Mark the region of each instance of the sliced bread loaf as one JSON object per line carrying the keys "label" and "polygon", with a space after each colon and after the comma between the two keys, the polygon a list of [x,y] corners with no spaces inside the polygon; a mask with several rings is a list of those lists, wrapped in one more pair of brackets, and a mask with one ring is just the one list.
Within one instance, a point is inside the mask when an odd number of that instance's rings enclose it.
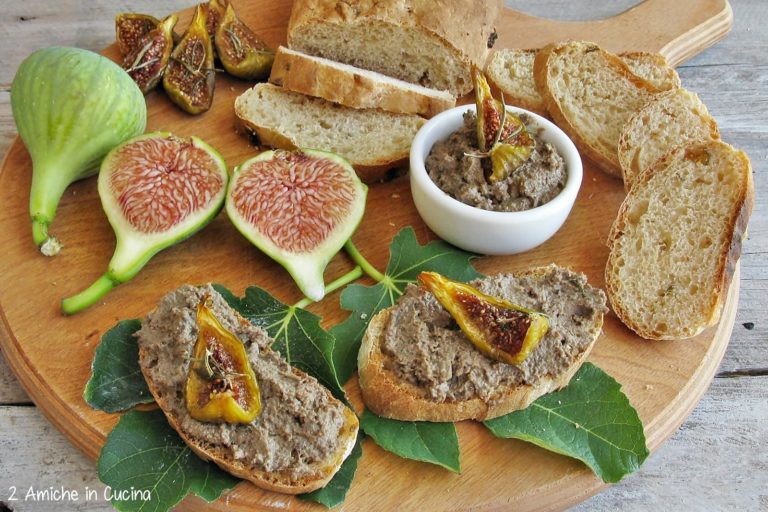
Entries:
{"label": "sliced bread loaf", "polygon": [[337,105],[324,100],[289,91],[268,83],[262,83],[255,86],[238,97],[235,102],[235,113],[245,126],[254,132],[264,145],[283,149],[304,148],[324,150],[338,154],[349,160],[364,181],[373,181],[381,177],[387,169],[401,164],[407,160],[412,139],[426,120],[416,115],[397,114],[370,109],[358,109]]}
{"label": "sliced bread loaf", "polygon": [[694,336],[717,321],[741,250],[742,240],[754,200],[754,193],[750,163],[745,154],[720,141],[704,141],[676,147],[646,170],[637,178],[620,208],[608,239],[609,253],[605,278],[608,296],[614,311],[621,321],[641,337],[660,340],[681,339]]}
{"label": "sliced bread loaf", "polygon": [[[324,486],[338,470],[355,443],[359,423],[355,414],[312,377],[292,367],[270,347],[273,341],[262,328],[253,325],[236,313],[210,285],[200,287],[184,286],[166,295],[146,318],[137,334],[139,349],[140,366],[152,394],[171,425],[196,454],[206,460],[211,460],[233,475],[249,480],[262,489],[293,494],[308,492]],[[260,389],[261,411],[251,423],[214,423],[199,421],[193,418],[186,406],[187,377],[193,370],[192,360],[200,329],[197,323],[197,310],[202,300],[221,325],[243,343],[249,363]],[[219,353],[218,345],[208,345],[213,353]],[[216,365],[226,365],[227,359],[216,360]]]}
{"label": "sliced bread loaf", "polygon": [[621,168],[618,161],[618,144],[621,131],[628,118],[660,91],[649,82],[635,75],[621,59],[592,43],[578,41],[550,44],[537,53],[534,64],[534,78],[538,89],[552,118],[576,143],[582,152],[608,174],[621,178]]}
{"label": "sliced bread loaf", "polygon": [[[544,101],[536,87],[533,74],[533,67],[537,49],[499,49],[493,53],[486,67],[486,74],[491,83],[504,93],[507,104],[521,107],[543,115],[548,115]],[[617,54],[635,74],[645,79],[661,90],[669,90],[680,86],[680,80],[676,71],[670,66],[662,55],[648,52],[627,52]]]}
{"label": "sliced bread loaf", "polygon": [[682,88],[678,88],[659,95],[628,119],[623,129],[619,140],[618,155],[623,174],[624,183],[627,190],[631,188],[633,181],[649,166],[674,147],[694,140],[719,139],[719,131],[715,120],[710,116],[706,107],[696,94]]}
{"label": "sliced bread loaf", "polygon": [[407,114],[414,114],[430,117],[455,105],[456,98],[446,91],[439,91],[393,78],[382,74],[295,51],[281,46],[276,54],[269,81],[292,91],[322,98],[329,101],[354,108],[379,108],[386,111]]}
{"label": "sliced bread loaf", "polygon": [[485,420],[524,408],[540,396],[565,386],[586,359],[601,331],[606,299],[602,291],[588,285],[585,276],[553,265],[515,274],[496,275],[471,283],[484,293],[547,314],[550,323],[549,330],[529,356],[520,365],[512,365],[489,358],[473,345],[434,296],[423,287],[409,285],[395,306],[382,310],[372,319],[364,336],[358,360],[359,380],[365,405],[380,416],[409,421],[457,421],[467,419]]}
{"label": "sliced bread loaf", "polygon": [[299,51],[375,71],[410,82],[441,90],[447,90],[456,96],[464,95],[472,90],[471,66],[481,67],[486,59],[494,22],[500,9],[500,0],[447,0],[436,3],[430,0],[387,0],[351,2],[339,0],[295,0],[288,26],[288,46]]}

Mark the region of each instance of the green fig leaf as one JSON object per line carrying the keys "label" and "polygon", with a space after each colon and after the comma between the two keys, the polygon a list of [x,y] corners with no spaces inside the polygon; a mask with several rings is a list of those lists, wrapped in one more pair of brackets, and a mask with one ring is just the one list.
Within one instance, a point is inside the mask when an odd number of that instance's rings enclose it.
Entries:
{"label": "green fig leaf", "polygon": [[436,464],[456,473],[460,473],[459,450],[458,437],[453,423],[418,422],[402,421],[379,417],[367,409],[360,418],[360,425],[364,432],[369,436],[382,448],[404,458]]}
{"label": "green fig leaf", "polygon": [[351,453],[343,463],[341,467],[328,484],[322,488],[315,491],[297,496],[301,499],[319,503],[329,508],[332,508],[342,503],[345,499],[356,473],[359,460],[362,455],[362,442],[365,436],[360,432]]}
{"label": "green fig leaf", "polygon": [[591,363],[585,363],[564,389],[540,397],[526,409],[483,422],[495,436],[505,438],[514,438],[533,443],[548,450],[581,460],[595,472],[603,481],[612,483],[637,470],[648,455],[643,427],[637,413],[621,390],[621,386],[609,375]]}
{"label": "green fig leaf", "polygon": [[231,306],[252,323],[265,329],[274,340],[271,348],[277,351],[293,366],[315,377],[338,398],[344,401],[345,396],[336,374],[332,357],[335,341],[334,336],[320,326],[321,318],[301,308],[284,304],[276,299],[264,289],[257,287],[247,287],[244,298],[238,298],[220,285],[213,285]]}
{"label": "green fig leaf", "polygon": [[150,403],[154,401],[139,367],[138,356],[138,345],[134,334],[141,328],[141,320],[133,319],[120,322],[104,334],[94,356],[91,375],[84,390],[83,397],[92,408],[110,413],[127,410],[139,404]]}
{"label": "green fig leaf", "polygon": [[390,245],[390,258],[383,281],[373,286],[366,286],[355,284],[347,286],[341,294],[341,307],[352,312],[346,320],[330,329],[336,341],[333,350],[333,362],[339,382],[343,384],[347,382],[356,369],[358,352],[361,340],[371,318],[381,310],[394,304],[409,283],[415,283],[418,275],[423,271],[433,271],[455,280],[466,281],[482,277],[472,266],[469,261],[478,255],[463,251],[441,240],[433,241],[421,246],[412,227],[405,227],[393,239]]}
{"label": "green fig leaf", "polygon": [[210,502],[216,499],[226,490],[234,487],[240,480],[219,469],[214,463],[204,461],[196,456],[169,425],[162,411],[127,411],[109,435],[98,460],[98,471],[101,481],[111,487],[112,505],[120,511],[166,511],[175,505],[191,492]]}

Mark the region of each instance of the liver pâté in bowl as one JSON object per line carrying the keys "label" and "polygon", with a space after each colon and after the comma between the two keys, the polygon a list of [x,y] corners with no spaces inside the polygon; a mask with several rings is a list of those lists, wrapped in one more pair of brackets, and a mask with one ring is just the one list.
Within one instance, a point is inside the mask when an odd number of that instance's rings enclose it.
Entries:
{"label": "liver p\u00e2t\u00e9 in bowl", "polygon": [[520,253],[531,249],[545,242],[561,227],[571,210],[581,184],[583,171],[580,156],[574,144],[566,134],[550,121],[532,112],[519,108],[508,106],[506,111],[520,117],[531,134],[537,136],[542,142],[550,144],[560,156],[565,166],[565,178],[560,191],[540,204],[531,204],[529,208],[518,211],[494,211],[466,204],[440,188],[429,175],[425,163],[435,144],[448,138],[464,126],[464,113],[476,113],[475,105],[465,105],[448,110],[432,118],[419,131],[413,141],[410,154],[410,183],[414,202],[419,213],[425,222],[438,236],[462,249],[482,254],[499,255]]}

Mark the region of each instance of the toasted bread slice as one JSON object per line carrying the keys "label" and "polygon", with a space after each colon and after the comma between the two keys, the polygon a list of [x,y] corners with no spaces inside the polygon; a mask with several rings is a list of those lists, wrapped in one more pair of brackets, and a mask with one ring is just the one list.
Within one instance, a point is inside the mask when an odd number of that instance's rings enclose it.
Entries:
{"label": "toasted bread slice", "polygon": [[[156,309],[146,317],[138,334],[140,366],[152,394],[171,425],[195,453],[203,459],[212,461],[231,474],[249,480],[262,489],[291,494],[310,492],[326,485],[337,471],[354,446],[359,425],[356,415],[312,377],[292,367],[268,346],[273,342],[262,329],[251,324],[235,312],[211,286],[183,286],[163,298]],[[197,304],[206,299],[210,300],[211,310],[223,326],[243,342],[260,388],[262,411],[253,422],[246,424],[208,423],[198,421],[190,416],[185,403],[186,380],[191,368],[190,360],[199,331],[196,324]]]}
{"label": "toasted bread slice", "polygon": [[[491,83],[505,95],[505,100],[507,104],[524,108],[546,116],[548,113],[542,97],[537,90],[533,74],[533,67],[537,49],[501,49],[494,52],[489,61],[486,68],[486,74]],[[676,71],[670,66],[662,55],[648,52],[627,52],[617,54],[629,67],[635,74],[647,80],[661,90],[669,90],[680,86],[680,79]]]}
{"label": "toasted bread slice", "polygon": [[745,154],[720,141],[704,141],[676,147],[646,170],[637,178],[619,210],[608,240],[610,250],[605,275],[607,293],[614,311],[621,321],[643,338],[661,340],[683,339],[694,336],[717,321],[741,250],[742,241],[754,201],[754,191],[750,163]]}
{"label": "toasted bread slice", "polygon": [[618,144],[621,131],[626,121],[660,90],[648,81],[635,75],[620,58],[592,43],[578,41],[550,44],[537,53],[534,64],[534,78],[538,89],[552,118],[574,141],[582,152],[608,174],[621,178],[621,169],[618,159]]}
{"label": "toasted bread slice", "polygon": [[619,141],[618,154],[623,174],[625,188],[629,190],[634,180],[648,167],[674,147],[694,140],[719,139],[719,132],[716,121],[710,116],[706,107],[696,94],[682,88],[678,88],[659,95],[628,119],[622,131]]}
{"label": "toasted bread slice", "polygon": [[320,98],[353,108],[377,108],[390,112],[431,117],[454,106],[457,99],[448,92],[432,89],[400,80],[375,72],[336,62],[320,57],[312,56],[280,46],[277,51],[269,80],[272,83],[292,91]]}
{"label": "toasted bread slice", "polygon": [[601,331],[605,306],[605,295],[601,291],[588,285],[583,275],[552,265],[517,274],[492,276],[472,283],[483,292],[547,314],[550,321],[549,331],[523,363],[515,366],[491,359],[475,348],[430,292],[411,284],[396,305],[381,311],[372,319],[364,336],[358,359],[359,380],[365,405],[380,416],[409,421],[457,421],[467,419],[485,420],[524,408],[540,396],[565,386],[586,359]]}
{"label": "toasted bread slice", "polygon": [[338,154],[349,160],[362,179],[367,182],[375,181],[384,175],[386,170],[401,165],[407,161],[412,139],[426,120],[416,115],[397,114],[371,109],[356,109],[342,106],[320,99],[293,92],[268,83],[260,83],[239,96],[235,102],[235,113],[245,126],[256,134],[262,144],[281,149],[307,148],[323,150]]}

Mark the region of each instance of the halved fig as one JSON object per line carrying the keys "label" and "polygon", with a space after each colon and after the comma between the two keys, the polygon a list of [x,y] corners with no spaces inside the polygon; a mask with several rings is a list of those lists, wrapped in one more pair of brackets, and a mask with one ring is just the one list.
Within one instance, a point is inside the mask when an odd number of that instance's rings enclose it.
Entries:
{"label": "halved fig", "polygon": [[138,46],[141,39],[160,24],[160,20],[150,15],[135,13],[119,13],[115,18],[116,39],[121,56],[125,57],[130,53]]}
{"label": "halved fig", "polygon": [[218,27],[219,27],[229,5],[229,0],[209,0],[207,7],[207,17],[206,28],[210,38],[211,38],[212,42],[215,38]]}
{"label": "halved fig", "polygon": [[248,27],[236,16],[234,9],[231,4],[227,6],[225,14],[218,27],[214,41],[218,56],[225,70],[233,76],[248,80],[256,80],[264,78],[269,75],[275,56],[274,52]]}
{"label": "halved fig", "polygon": [[65,314],[73,314],[93,304],[114,287],[133,278],[156,253],[194,234],[214,218],[223,205],[228,181],[227,167],[219,153],[197,137],[179,137],[167,132],[155,132],[133,138],[112,150],[102,162],[98,180],[98,189],[103,208],[116,234],[116,248],[106,273],[85,291],[62,301],[62,308]]}
{"label": "halved fig", "polygon": [[161,21],[158,25],[136,41],[136,45],[125,57],[123,63],[124,68],[137,84],[141,90],[145,94],[155,87],[159,82],[169,62],[173,46],[173,29],[178,20],[177,15],[171,15]]}
{"label": "halved fig", "polygon": [[178,106],[190,114],[197,114],[207,111],[212,104],[215,84],[215,77],[213,47],[206,28],[207,8],[205,4],[199,4],[191,24],[184,36],[172,53],[163,78],[163,86],[170,99]]}
{"label": "halved fig", "polygon": [[324,292],[323,272],[327,264],[351,236],[362,218],[364,212],[367,187],[360,181],[351,165],[343,158],[334,154],[315,150],[299,149],[292,151],[277,150],[264,152],[235,168],[226,198],[226,210],[229,217],[240,232],[262,251],[285,267],[305,295],[315,301],[322,299]]}
{"label": "halved fig", "polygon": [[547,318],[544,314],[514,305],[507,301],[484,294],[472,286],[452,280],[433,272],[422,272],[418,277],[419,282],[425,286],[449,312],[467,337],[481,352],[494,359],[513,365],[517,365],[523,362],[535,348],[546,333],[549,326]]}
{"label": "halved fig", "polygon": [[199,332],[186,382],[185,395],[186,407],[191,417],[199,421],[217,423],[249,423],[255,419],[261,410],[260,390],[244,346],[240,340],[223,326],[203,300],[198,305],[196,322]]}

